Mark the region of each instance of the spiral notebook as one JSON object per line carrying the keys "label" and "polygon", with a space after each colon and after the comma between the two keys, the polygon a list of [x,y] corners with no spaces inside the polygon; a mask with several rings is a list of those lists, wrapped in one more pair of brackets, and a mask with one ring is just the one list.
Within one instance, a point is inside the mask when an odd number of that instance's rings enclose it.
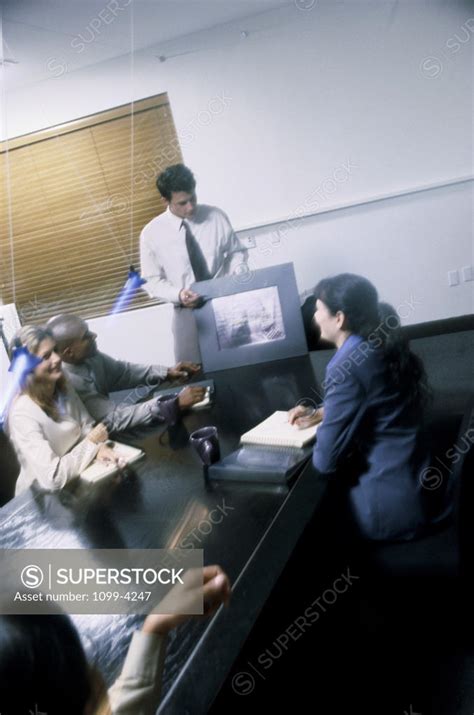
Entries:
{"label": "spiral notebook", "polygon": [[[82,479],[90,482],[94,482],[119,471],[119,468],[114,464],[106,464],[95,459],[80,475]],[[108,444],[125,462],[126,467],[142,458],[145,454],[141,449],[118,442],[109,442]]]}
{"label": "spiral notebook", "polygon": [[241,437],[241,444],[253,444],[262,445],[300,448],[311,442],[315,437],[318,425],[302,429],[288,422],[288,412],[284,411],[276,411],[269,417],[252,429],[245,433]]}

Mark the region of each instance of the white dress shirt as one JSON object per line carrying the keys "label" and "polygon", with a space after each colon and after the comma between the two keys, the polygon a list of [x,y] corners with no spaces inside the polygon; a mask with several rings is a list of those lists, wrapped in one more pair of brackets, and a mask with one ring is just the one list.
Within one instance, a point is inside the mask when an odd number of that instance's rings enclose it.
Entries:
{"label": "white dress shirt", "polygon": [[[165,212],[153,219],[143,228],[140,239],[141,276],[148,281],[143,287],[151,297],[160,298],[165,301],[179,304],[179,294],[182,289],[190,287],[195,280],[186,245],[186,231],[182,219],[176,216],[168,208]],[[205,205],[197,205],[192,217],[185,220],[200,247],[210,274],[213,278],[231,274],[238,264],[246,263],[246,253],[242,248],[225,213],[218,208]]]}

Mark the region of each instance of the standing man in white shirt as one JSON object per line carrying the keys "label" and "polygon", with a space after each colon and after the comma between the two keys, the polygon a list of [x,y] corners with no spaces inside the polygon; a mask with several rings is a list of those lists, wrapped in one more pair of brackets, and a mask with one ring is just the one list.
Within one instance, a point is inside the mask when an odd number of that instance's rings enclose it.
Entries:
{"label": "standing man in white shirt", "polygon": [[193,309],[199,305],[201,296],[189,288],[195,282],[246,271],[247,254],[240,244],[225,213],[218,208],[197,203],[195,178],[191,171],[181,163],[169,167],[157,177],[157,188],[167,205],[166,211],[149,222],[142,230],[140,241],[141,275],[147,281],[143,287],[151,297],[174,303],[173,329],[176,361],[200,361],[199,343]]}

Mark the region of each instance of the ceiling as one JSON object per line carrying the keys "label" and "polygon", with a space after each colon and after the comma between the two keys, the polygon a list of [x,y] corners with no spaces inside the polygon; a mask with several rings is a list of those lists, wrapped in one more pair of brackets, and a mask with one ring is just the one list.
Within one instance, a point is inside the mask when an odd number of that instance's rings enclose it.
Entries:
{"label": "ceiling", "polygon": [[297,0],[0,0],[2,48],[0,74],[5,91],[50,78],[56,67],[67,65],[68,72],[101,62],[148,47],[156,48],[158,55],[160,45],[171,40],[235,20],[246,18],[277,7],[292,4]]}

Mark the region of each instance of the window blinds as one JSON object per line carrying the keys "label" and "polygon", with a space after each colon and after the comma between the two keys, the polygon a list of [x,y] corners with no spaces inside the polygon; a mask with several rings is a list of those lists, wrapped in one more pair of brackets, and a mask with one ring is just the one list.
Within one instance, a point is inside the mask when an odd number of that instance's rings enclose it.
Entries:
{"label": "window blinds", "polygon": [[[139,266],[139,237],[141,229],[150,219],[164,211],[165,205],[156,188],[155,181],[157,173],[182,159],[167,95],[163,94],[3,143],[0,147],[0,255],[1,297],[4,303],[15,302],[23,323],[41,323],[60,312],[75,312],[85,319],[109,313],[126,279],[129,265]],[[152,304],[147,295],[140,290],[128,309]]]}

